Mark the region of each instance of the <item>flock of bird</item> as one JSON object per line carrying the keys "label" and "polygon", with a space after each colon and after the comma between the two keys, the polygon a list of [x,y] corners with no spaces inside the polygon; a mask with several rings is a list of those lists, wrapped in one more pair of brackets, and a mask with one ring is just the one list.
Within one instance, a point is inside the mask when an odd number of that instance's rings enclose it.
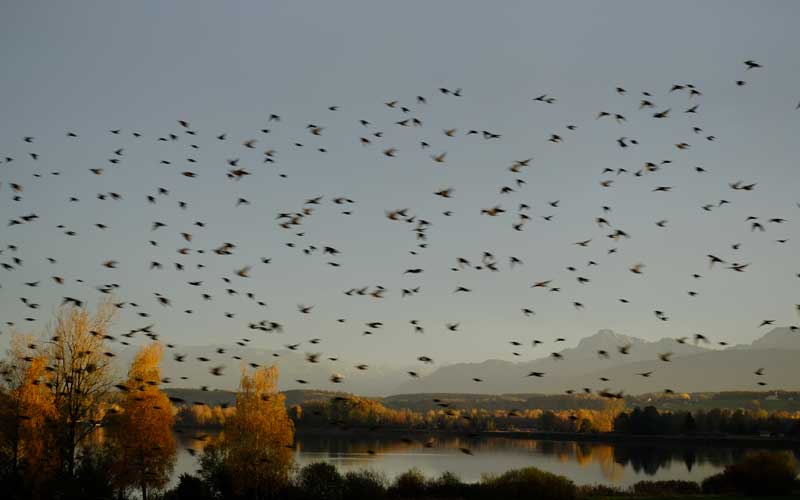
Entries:
{"label": "flock of bird", "polygon": [[[248,348],[259,336],[278,334],[293,340],[284,346],[292,356],[304,350],[307,363],[331,362],[334,367],[327,381],[298,379],[299,384],[343,383],[346,377],[334,368],[339,356],[321,354],[327,340],[322,337],[299,341],[306,332],[288,331],[279,317],[290,314],[313,315],[320,309],[316,304],[298,304],[296,311],[272,311],[269,298],[245,289],[261,267],[282,265],[267,256],[254,263],[237,261],[240,248],[236,225],[228,230],[229,237],[205,248],[194,244],[207,225],[202,219],[178,226],[169,220],[172,213],[190,213],[197,205],[209,205],[216,201],[192,190],[199,177],[216,176],[220,182],[251,183],[278,172],[278,178],[289,179],[281,164],[288,151],[304,148],[327,154],[332,153],[318,141],[335,125],[321,125],[322,121],[334,122],[339,107],[331,105],[320,123],[310,123],[287,145],[260,146],[291,117],[268,113],[264,128],[253,131],[253,137],[235,138],[222,131],[206,131],[185,119],[176,120],[171,130],[161,135],[119,128],[107,131],[119,146],[103,153],[105,163],[86,167],[70,166],[66,173],[52,167],[59,161],[48,156],[48,145],[33,135],[19,137],[15,155],[0,154],[0,195],[8,221],[0,236],[5,241],[0,254],[0,292],[8,315],[13,310],[17,317],[4,319],[3,332],[39,328],[48,320],[35,294],[42,288],[56,289],[78,284],[80,293],[57,293],[62,305],[92,306],[99,297],[110,297],[116,309],[143,324],[124,333],[104,335],[107,342],[128,346],[137,335],[164,342],[173,361],[205,363],[212,375],[221,375],[230,362],[223,347],[191,360],[150,320],[154,309],[187,315],[216,312],[214,299],[218,294],[246,302],[257,312],[243,320],[238,313],[224,312],[232,327],[249,333],[233,343]],[[94,235],[78,230],[78,221],[66,222],[71,205],[92,203],[94,198],[100,220],[106,203],[129,202],[136,217],[138,204],[159,206],[159,220],[141,220],[151,236],[139,251],[145,263],[136,268],[113,258],[97,258],[97,275],[85,278],[71,275],[71,266],[59,257],[59,239],[51,240],[52,220],[61,237],[80,239],[85,252],[103,253]],[[410,152],[392,144],[394,136],[408,129],[419,132],[418,150],[433,168],[448,168],[448,141],[464,140],[501,142],[504,134],[497,130],[448,128],[431,130],[417,111],[435,107],[438,99],[467,100],[468,93],[460,88],[440,88],[405,101],[390,99],[376,105],[394,112],[396,119],[388,123],[359,119],[360,134],[351,138],[368,155],[400,160]],[[318,255],[331,269],[357,265],[358,254],[352,259],[334,243],[315,241],[310,222],[320,211],[334,211],[346,218],[358,211],[358,200],[346,195],[319,195],[325,186],[317,186],[314,194],[277,213],[260,213],[250,223],[262,230],[269,218],[286,248],[308,256]],[[545,215],[533,215],[531,202],[520,201],[535,161],[527,157],[505,162],[509,181],[498,189],[499,202],[474,205],[474,217],[504,220],[510,231],[524,232],[533,224],[554,223],[562,200],[547,201]],[[677,115],[701,116],[703,91],[692,83],[667,85],[662,92],[637,91],[620,86],[609,90],[624,99],[632,112],[647,115],[648,119],[670,121]],[[137,168],[125,162],[127,155],[144,141],[181,146],[185,158],[152,158],[164,174],[152,180],[152,192],[143,199],[128,200],[124,183],[113,180],[117,171]],[[432,233],[446,224],[454,209],[423,215],[405,207],[385,209],[385,223],[409,228],[414,241],[410,254],[422,262]],[[424,265],[397,266],[396,273],[412,283],[396,289],[381,285],[347,287],[340,291],[352,300],[391,301],[424,295]],[[46,183],[64,187],[59,192],[81,185],[82,176],[108,180],[102,193],[71,192],[63,199],[63,208],[16,213],[16,208]],[[499,272],[507,269],[523,273],[526,258],[521,255],[498,255],[493,252],[464,249],[472,257],[453,256],[449,269],[455,277],[466,271]],[[612,245],[602,251],[608,255],[620,253],[632,234],[613,224],[614,207],[606,204],[590,217],[604,235],[573,242],[579,248],[594,248],[603,243]],[[124,283],[125,273],[159,272],[173,269],[172,292],[155,291],[149,296],[130,296]],[[599,172],[596,189],[612,189],[622,176],[657,178],[661,170],[675,168],[667,158],[632,168],[606,168]],[[736,202],[737,193],[758,191],[758,180],[726,180],[732,196],[700,207],[705,213]],[[25,257],[29,249],[16,242],[17,232],[33,225],[36,238],[28,243],[42,245],[51,254],[42,262],[32,262]],[[421,335],[433,329],[457,336],[463,322],[449,319],[434,327],[410,317],[408,330]],[[751,272],[752,264],[708,253],[708,267],[738,273]],[[759,234],[790,223],[789,217],[747,217],[747,230]],[[212,142],[228,149],[230,157],[212,173],[204,166],[203,151]],[[587,116],[587,124],[602,126],[607,122],[624,126],[630,117],[619,111],[596,110]],[[542,275],[529,280],[530,293],[560,293],[567,283]],[[597,257],[584,266],[570,265],[566,267],[577,287],[592,286],[591,268],[600,265]],[[386,322],[337,317],[337,324],[357,322],[359,339],[379,332]],[[566,145],[583,125],[567,124],[549,135],[546,142]],[[537,348],[547,340],[498,340],[504,350],[510,343],[514,356],[521,356],[522,347]],[[421,193],[447,200],[458,196],[457,188],[420,186]],[[707,143],[718,140],[714,133],[694,124],[685,135]],[[631,130],[614,141],[621,150],[642,146]],[[547,93],[531,97],[531,106],[559,106],[559,98]],[[221,202],[243,208],[257,201],[243,194]],[[668,196],[677,186],[659,183],[646,188],[658,196]],[[556,376],[561,353],[552,351],[553,373],[533,371],[528,377]],[[690,333],[674,342],[713,343],[705,334]],[[77,148],[86,148],[84,134],[66,130],[67,139]],[[754,75],[765,71],[757,61],[747,60],[741,75]],[[684,94],[688,104],[681,109],[657,103]],[[630,262],[628,270],[635,276],[648,273],[645,262]],[[32,281],[21,281],[15,276],[32,266],[40,277]],[[149,252],[168,246],[175,256],[170,262]],[[475,294],[474,288],[453,282],[452,294]],[[115,230],[114,222],[96,222],[90,230],[100,232]],[[425,366],[435,362],[431,353],[407,361]],[[233,358],[254,367],[268,365],[271,360]],[[624,393],[594,388],[595,393],[608,398],[622,397]],[[538,312],[531,306],[521,306],[519,314],[533,318]],[[652,311],[657,321],[669,321],[670,316],[663,310]],[[692,167],[692,175],[712,175],[702,166]],[[691,150],[691,142],[678,142],[674,151]],[[753,375],[762,386],[765,368],[759,367]],[[586,308],[585,302],[567,299],[577,311]],[[631,345],[619,345],[616,354],[629,355]],[[668,364],[673,354],[665,351],[657,358]],[[768,318],[753,327],[770,326],[777,320]],[[597,356],[606,360],[613,352],[598,350]],[[741,88],[748,84],[742,79],[729,83]],[[359,371],[370,370],[366,362],[354,366]],[[667,228],[668,220],[657,220],[656,227]],[[410,370],[408,377],[421,377],[419,370]],[[800,304],[786,304],[800,314]],[[654,370],[636,374],[650,378]],[[789,239],[781,237],[775,244],[786,244]],[[719,345],[727,345],[726,340],[713,340]],[[34,352],[40,345],[29,345]]]}

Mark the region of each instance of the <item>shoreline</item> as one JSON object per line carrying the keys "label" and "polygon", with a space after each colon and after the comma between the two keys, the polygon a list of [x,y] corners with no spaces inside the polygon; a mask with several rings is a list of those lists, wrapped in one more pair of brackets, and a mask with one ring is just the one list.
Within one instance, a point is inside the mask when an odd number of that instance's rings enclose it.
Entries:
{"label": "shoreline", "polygon": [[[643,443],[727,447],[800,449],[800,438],[780,437],[736,436],[647,435],[600,433],[595,434],[509,430],[505,431],[483,431],[469,438],[500,438],[524,440],[559,441],[589,442],[613,444],[639,444]],[[295,436],[332,437],[366,437],[371,436],[378,437],[427,436],[464,437],[464,432],[445,430],[387,428],[376,430],[354,428],[348,429],[298,428],[295,432]]]}
{"label": "shoreline", "polygon": [[[800,437],[745,436],[729,435],[638,435],[634,434],[550,432],[519,430],[498,430],[494,431],[482,431],[473,436],[468,436],[469,439],[494,438],[502,438],[520,440],[561,441],[615,444],[640,444],[645,443],[687,446],[733,447],[795,449],[800,450]],[[418,439],[422,436],[465,437],[465,431],[433,429],[383,428],[378,429],[356,428],[347,429],[316,427],[300,427],[295,429],[295,437],[358,437],[391,438],[414,437]],[[173,429],[179,433],[195,431],[221,431],[221,426],[177,426]]]}

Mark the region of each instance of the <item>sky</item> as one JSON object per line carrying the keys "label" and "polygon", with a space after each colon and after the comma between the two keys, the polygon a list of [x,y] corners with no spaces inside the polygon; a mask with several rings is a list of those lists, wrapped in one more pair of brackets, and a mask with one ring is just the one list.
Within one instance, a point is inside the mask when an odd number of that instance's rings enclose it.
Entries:
{"label": "sky", "polygon": [[[0,263],[19,256],[25,264],[0,273],[0,347],[6,347],[12,329],[41,332],[65,295],[94,303],[103,297],[95,286],[119,283],[116,300],[139,303],[122,309],[116,333],[153,323],[164,341],[183,345],[230,344],[244,337],[254,346],[276,348],[320,337],[316,351],[382,364],[406,364],[425,354],[439,362],[532,359],[543,354],[528,347],[516,358],[507,342],[568,338],[568,345],[603,328],[651,340],[702,333],[716,342],[747,343],[766,332],[762,319],[784,326],[800,323],[793,306],[800,303],[798,134],[800,90],[800,36],[794,26],[800,5],[792,1],[608,2],[337,1],[247,2],[184,1],[68,2],[27,0],[0,4],[0,158],[14,157],[0,164],[0,247],[17,246],[0,254]],[[388,220],[385,211],[400,208],[429,223],[427,249],[418,249],[412,224]],[[277,226],[276,214],[301,211],[306,199],[325,196],[313,214],[289,232]],[[499,271],[450,271],[459,256],[477,264],[483,251],[497,256]],[[384,299],[346,296],[345,289],[379,285],[389,289]],[[615,242],[594,222],[603,216],[632,238]],[[283,334],[248,330],[247,323],[266,319],[284,324]],[[750,266],[742,273],[708,265],[707,254]],[[253,174],[237,182],[224,176],[232,157]],[[788,220],[751,233],[747,216]],[[520,202],[531,206],[524,231],[513,231]],[[672,161],[656,173],[633,177],[646,162]],[[338,248],[340,256],[304,255],[307,246]],[[217,256],[208,252],[225,242],[236,243],[235,255]],[[464,134],[468,129],[489,130],[502,135],[492,141]],[[694,85],[703,96],[668,91],[675,83]],[[517,177],[507,170],[516,160],[534,159]],[[643,91],[651,92],[655,110],[638,110]],[[425,126],[405,129],[394,122],[418,116]],[[5,221],[34,213],[40,218],[7,228]],[[753,191],[732,191],[729,182],[758,183]],[[494,218],[479,212],[499,204],[509,212]],[[627,122],[595,118],[600,111],[623,114]],[[122,201],[97,200],[96,193],[122,193]],[[546,280],[562,290],[556,293],[529,285]],[[21,201],[14,201],[10,182],[24,185]],[[146,203],[160,186],[170,190],[154,204]],[[275,164],[262,164],[265,149],[275,149]],[[154,292],[171,298],[171,308],[156,304]],[[401,299],[399,290],[417,286],[421,293]],[[251,265],[250,278],[235,277],[232,271]],[[653,111],[672,109],[667,120],[652,119]],[[618,147],[619,137],[638,140],[639,146]],[[206,250],[205,254],[178,255],[181,247]],[[264,309],[242,295],[247,291],[268,304]],[[553,105],[531,100],[543,94],[557,98]],[[125,148],[118,165],[107,162],[118,148]],[[339,195],[356,201],[344,207],[331,202]],[[440,88],[462,89],[460,97],[440,94]],[[600,175],[604,168],[624,168],[629,173]],[[748,71],[742,62],[753,59],[764,67]],[[187,120],[196,136],[188,136],[177,120]],[[432,194],[453,186],[452,200]],[[150,261],[163,262],[165,271],[148,271]],[[638,262],[646,265],[641,276],[627,270]],[[308,123],[324,127],[320,136],[309,134]],[[425,334],[414,334],[411,319],[425,326]],[[397,99],[410,113],[383,104]],[[311,315],[298,312],[297,305],[314,305]],[[259,139],[254,150],[241,146],[247,139]],[[380,153],[388,147],[398,148],[394,159]],[[448,332],[444,324],[459,322],[459,332]],[[501,186],[514,186],[515,193],[499,195]],[[65,276],[65,286],[52,283],[53,275]],[[194,180],[179,175],[188,169],[199,174]],[[117,270],[102,267],[106,260],[118,261]],[[524,261],[509,270],[509,255]],[[560,144],[547,141],[552,133],[564,137]],[[673,186],[672,192],[652,192],[657,186]],[[184,242],[179,233],[192,232],[193,242]],[[172,262],[184,262],[186,271],[175,271]],[[654,310],[663,311],[670,321],[656,319]],[[430,157],[446,151],[442,165]],[[157,141],[171,132],[178,141]],[[20,297],[41,306],[27,309]],[[682,112],[699,103],[697,115]],[[151,231],[154,220],[168,225]],[[251,205],[234,206],[240,196]],[[452,139],[441,131],[457,128]],[[460,285],[472,293],[452,293]]]}

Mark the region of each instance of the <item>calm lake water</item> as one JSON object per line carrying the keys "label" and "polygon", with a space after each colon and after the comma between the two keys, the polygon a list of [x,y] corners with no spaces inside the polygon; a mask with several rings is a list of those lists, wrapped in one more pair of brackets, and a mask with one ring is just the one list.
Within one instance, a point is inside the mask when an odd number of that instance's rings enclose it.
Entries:
{"label": "calm lake water", "polygon": [[[577,484],[604,484],[626,486],[641,480],[660,480],[675,479],[699,481],[717,472],[751,450],[746,448],[711,447],[662,444],[600,443],[511,439],[494,437],[473,439],[449,437],[433,438],[433,447],[423,447],[423,439],[413,444],[404,443],[400,438],[374,437],[315,437],[304,436],[296,438],[294,456],[296,463],[302,466],[313,462],[324,461],[336,465],[341,472],[367,468],[383,472],[390,479],[414,467],[421,469],[428,477],[437,476],[447,471],[455,473],[464,481],[477,481],[486,473],[502,473],[510,469],[532,466],[570,478]],[[197,460],[186,449],[202,450],[205,441],[194,438],[213,435],[208,433],[187,431],[177,436],[179,451],[174,474],[174,481],[182,472],[195,472],[198,466]],[[462,453],[460,447],[469,448],[475,454],[471,456]]]}

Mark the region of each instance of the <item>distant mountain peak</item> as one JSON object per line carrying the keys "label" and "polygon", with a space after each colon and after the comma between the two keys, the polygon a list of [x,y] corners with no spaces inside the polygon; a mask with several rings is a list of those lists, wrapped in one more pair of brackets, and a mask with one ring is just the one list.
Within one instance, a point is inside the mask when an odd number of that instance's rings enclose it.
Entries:
{"label": "distant mountain peak", "polygon": [[578,348],[603,346],[601,347],[607,347],[613,344],[619,346],[629,344],[636,344],[646,342],[644,339],[633,337],[615,332],[609,329],[600,329],[595,334],[581,339],[578,344]]}
{"label": "distant mountain peak", "polygon": [[787,349],[800,350],[800,332],[794,332],[788,327],[776,327],[751,343],[749,348],[754,349]]}

